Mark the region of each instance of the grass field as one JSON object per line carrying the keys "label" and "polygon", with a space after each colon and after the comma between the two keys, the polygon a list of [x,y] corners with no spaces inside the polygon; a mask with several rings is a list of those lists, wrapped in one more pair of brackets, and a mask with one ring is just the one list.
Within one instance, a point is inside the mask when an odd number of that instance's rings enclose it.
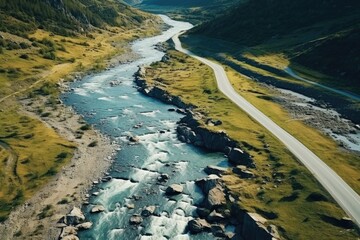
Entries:
{"label": "grass field", "polygon": [[59,169],[71,159],[74,150],[76,146],[66,140],[62,139],[53,129],[46,127],[40,121],[19,113],[17,108],[13,108],[2,112],[0,116],[0,180],[1,184],[0,188],[0,219],[4,219],[11,210],[33,194],[45,183],[58,172]]}
{"label": "grass field", "polygon": [[[220,119],[224,123],[216,127],[209,127],[202,121],[202,125],[215,131],[224,130],[233,139],[237,140],[254,158],[257,167],[255,171],[257,178],[250,180],[243,180],[234,175],[223,176],[223,178],[231,191],[240,197],[240,205],[249,211],[254,211],[260,213],[280,228],[282,235],[288,239],[356,239],[358,235],[354,230],[349,230],[339,227],[338,222],[345,214],[313,177],[278,140],[225,97],[218,90],[211,69],[199,62],[178,52],[169,50],[170,61],[154,63],[146,72],[148,84],[155,84],[173,94],[181,97],[183,101],[197,106],[196,111],[205,115],[204,121],[208,118]],[[259,97],[274,94],[242,77],[232,70],[227,68],[228,75],[242,95],[267,114],[274,117],[276,122],[283,122],[282,126],[299,138],[329,164],[336,167],[336,171],[340,173],[359,193],[359,157],[338,148],[336,144],[315,130],[297,121],[287,121],[291,118],[279,105]]]}

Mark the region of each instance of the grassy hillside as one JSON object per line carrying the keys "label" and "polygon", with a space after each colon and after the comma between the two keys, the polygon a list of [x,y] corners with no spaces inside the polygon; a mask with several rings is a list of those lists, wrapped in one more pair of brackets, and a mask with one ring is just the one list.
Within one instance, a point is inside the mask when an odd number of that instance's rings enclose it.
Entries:
{"label": "grassy hillside", "polygon": [[325,0],[313,1],[309,0],[299,1],[273,0],[250,0],[241,4],[231,12],[204,24],[193,30],[193,35],[200,35],[234,43],[237,49],[233,51],[244,51],[261,50],[260,53],[255,51],[255,55],[263,55],[269,53],[276,53],[283,54],[290,60],[290,64],[296,68],[307,67],[321,72],[337,79],[343,87],[354,86],[359,89],[360,85],[358,78],[360,72],[359,63],[360,35],[360,2],[352,0]]}
{"label": "grassy hillside", "polygon": [[0,0],[0,19],[3,24],[0,25],[0,31],[4,31],[14,33],[25,33],[40,28],[52,31],[64,35],[70,35],[76,32],[83,32],[92,26],[99,27],[105,27],[108,25],[119,27],[125,27],[129,28],[140,25],[147,18],[144,14],[140,14],[137,10],[133,9],[126,5],[115,0],[106,0],[102,1],[96,0],[51,0],[47,1],[43,0],[16,0],[10,1],[4,0]]}

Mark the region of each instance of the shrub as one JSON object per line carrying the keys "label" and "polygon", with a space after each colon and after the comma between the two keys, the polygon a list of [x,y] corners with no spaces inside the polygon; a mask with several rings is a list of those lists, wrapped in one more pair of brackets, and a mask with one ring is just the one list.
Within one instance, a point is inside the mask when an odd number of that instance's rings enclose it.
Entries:
{"label": "shrub", "polygon": [[91,142],[88,146],[89,147],[94,147],[98,145],[98,142],[96,141]]}
{"label": "shrub", "polygon": [[67,157],[68,153],[66,152],[60,152],[62,153],[58,154],[56,158],[59,159],[65,159]]}
{"label": "shrub", "polygon": [[312,192],[306,199],[306,201],[312,202],[319,201],[325,201],[325,202],[329,201],[328,198],[320,193],[316,192]]}
{"label": "shrub", "polygon": [[80,130],[84,131],[89,130],[91,129],[91,125],[87,124],[86,124],[82,126],[81,125]]}
{"label": "shrub", "polygon": [[59,204],[65,204],[69,203],[69,200],[66,198],[64,198],[57,203]]}
{"label": "shrub", "polygon": [[26,54],[22,54],[21,53],[20,58],[28,60],[26,59],[29,59],[29,56]]}
{"label": "shrub", "polygon": [[13,42],[9,42],[7,45],[7,50],[15,50],[20,49],[20,47],[17,43]]}
{"label": "shrub", "polygon": [[43,54],[43,58],[51,60],[55,60],[56,58],[56,54],[52,51],[48,52],[46,52]]}
{"label": "shrub", "polygon": [[30,47],[30,45],[24,42],[22,42],[18,45],[23,49],[31,48]]}

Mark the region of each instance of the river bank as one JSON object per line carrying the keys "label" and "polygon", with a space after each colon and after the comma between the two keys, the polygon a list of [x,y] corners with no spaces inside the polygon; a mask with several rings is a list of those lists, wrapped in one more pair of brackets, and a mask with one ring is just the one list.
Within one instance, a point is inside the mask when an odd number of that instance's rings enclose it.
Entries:
{"label": "river bank", "polygon": [[[82,202],[85,201],[87,192],[93,182],[103,176],[111,164],[112,160],[112,156],[118,148],[117,144],[112,144],[111,140],[100,133],[96,130],[92,129],[86,130],[80,139],[78,136],[78,131],[84,124],[82,117],[76,114],[72,109],[61,104],[57,104],[55,108],[46,107],[48,111],[52,111],[52,117],[40,117],[35,113],[38,106],[45,106],[46,98],[34,101],[30,99],[23,100],[23,111],[27,114],[42,121],[46,125],[54,129],[60,135],[76,144],[77,148],[71,162],[66,166],[43,188],[30,199],[20,206],[10,214],[9,218],[5,223],[0,225],[0,232],[3,239],[57,239],[60,234],[61,229],[57,228],[56,224],[60,218],[68,213],[72,206],[81,206]],[[38,217],[47,206],[51,206],[45,218]],[[88,147],[92,142],[97,142],[96,146]]]}

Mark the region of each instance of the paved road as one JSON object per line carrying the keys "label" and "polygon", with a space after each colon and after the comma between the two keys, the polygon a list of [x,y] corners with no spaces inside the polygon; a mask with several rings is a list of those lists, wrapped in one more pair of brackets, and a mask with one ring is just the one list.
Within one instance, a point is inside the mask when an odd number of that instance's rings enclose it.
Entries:
{"label": "paved road", "polygon": [[319,83],[305,79],[296,74],[291,68],[288,67],[283,70],[286,72],[286,73],[295,78],[308,83],[322,88],[327,90],[352,99],[356,101],[360,101],[360,96],[354,93],[344,91],[329,87]]}
{"label": "paved road", "polygon": [[300,142],[270,119],[237,93],[233,88],[229,80],[223,67],[213,62],[198,56],[182,47],[179,38],[178,38],[181,33],[174,36],[172,39],[175,44],[176,51],[177,50],[184,53],[200,61],[209,66],[214,70],[219,90],[243,110],[250,116],[257,121],[267,129],[275,136],[298,158],[301,163],[305,165],[316,178],[333,197],[346,213],[353,219],[356,224],[360,227],[360,197],[351,187],[317,156]]}

